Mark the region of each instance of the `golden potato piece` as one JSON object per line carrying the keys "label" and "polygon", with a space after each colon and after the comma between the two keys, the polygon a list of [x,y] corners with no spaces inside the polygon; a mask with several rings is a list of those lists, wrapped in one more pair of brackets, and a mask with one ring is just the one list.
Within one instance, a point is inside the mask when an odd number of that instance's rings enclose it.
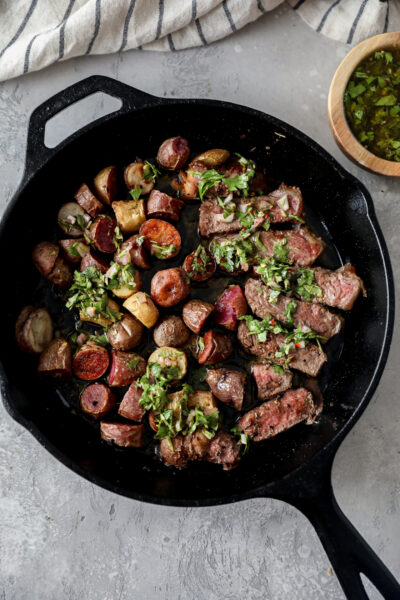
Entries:
{"label": "golden potato piece", "polygon": [[218,410],[217,402],[214,396],[210,391],[206,391],[198,390],[188,399],[188,408],[201,408],[206,416]]}
{"label": "golden potato piece", "polygon": [[136,292],[123,302],[124,307],[144,325],[148,328],[153,327],[157,321],[159,316],[158,310],[150,297],[144,292]]}
{"label": "golden potato piece", "polygon": [[140,227],[146,220],[144,200],[139,198],[139,200],[123,201],[115,201],[111,203],[119,226],[122,232],[126,234],[130,234],[138,231]]}

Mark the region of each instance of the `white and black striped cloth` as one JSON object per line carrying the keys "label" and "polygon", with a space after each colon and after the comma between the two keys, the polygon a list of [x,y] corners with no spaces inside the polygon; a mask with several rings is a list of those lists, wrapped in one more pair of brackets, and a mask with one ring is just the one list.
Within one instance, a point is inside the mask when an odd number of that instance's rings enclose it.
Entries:
{"label": "white and black striped cloth", "polygon": [[[82,55],[113,53],[135,48],[150,50],[173,51],[195,46],[206,45],[231,34],[281,4],[285,0],[0,0],[0,81],[43,68],[57,61]],[[400,28],[400,0],[286,0],[317,31],[349,43],[354,43],[372,34]]]}

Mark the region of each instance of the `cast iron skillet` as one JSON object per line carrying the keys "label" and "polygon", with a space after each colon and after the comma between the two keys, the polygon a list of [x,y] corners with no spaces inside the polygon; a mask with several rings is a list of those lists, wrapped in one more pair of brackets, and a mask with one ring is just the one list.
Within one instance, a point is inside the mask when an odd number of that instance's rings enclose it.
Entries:
{"label": "cast iron skillet", "polygon": [[[2,258],[2,280],[5,286],[0,301],[0,312],[4,322],[0,351],[2,396],[6,407],[12,417],[25,427],[58,459],[85,478],[114,492],[143,501],[175,506],[202,506],[227,503],[257,497],[272,497],[287,501],[302,511],[313,523],[348,598],[359,600],[367,598],[360,576],[363,572],[387,599],[400,598],[400,586],[343,514],[337,504],[331,486],[331,469],[334,456],[339,444],[364,411],[376,388],[386,362],[393,329],[394,293],[391,267],[386,246],[376,219],[372,201],[366,189],[319,146],[294,128],[270,116],[251,109],[220,101],[160,99],[105,77],[94,76],[77,83],[51,98],[33,112],[29,125],[25,174],[19,189],[7,209],[0,226],[0,254]],[[81,416],[59,397],[51,384],[39,381],[35,374],[37,360],[21,355],[14,340],[14,324],[20,308],[28,302],[43,300],[46,293],[30,260],[31,249],[39,240],[49,239],[60,203],[71,199],[77,185],[108,164],[126,164],[137,156],[153,156],[161,141],[173,135],[181,135],[195,142],[197,148],[228,147],[246,155],[254,145],[254,159],[267,167],[275,180],[300,187],[305,198],[311,225],[335,248],[325,261],[328,266],[335,267],[350,259],[366,284],[368,299],[360,299],[347,319],[343,337],[322,377],[325,408],[317,424],[310,426],[301,425],[254,448],[237,469],[225,473],[216,465],[198,463],[180,471],[168,468],[150,454],[116,450],[102,443],[99,435]],[[89,124],[52,150],[44,146],[44,128],[48,119],[73,103],[97,91],[122,99],[122,109]],[[57,306],[53,306],[53,315],[57,316]]]}

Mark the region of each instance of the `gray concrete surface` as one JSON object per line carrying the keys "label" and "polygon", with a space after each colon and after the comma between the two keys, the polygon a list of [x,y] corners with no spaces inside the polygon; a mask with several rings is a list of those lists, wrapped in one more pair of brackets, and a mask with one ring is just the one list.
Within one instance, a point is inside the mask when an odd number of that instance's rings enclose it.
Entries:
{"label": "gray concrete surface", "polygon": [[[4,600],[171,600],[232,600],[238,598],[249,600],[338,600],[344,597],[314,530],[301,514],[282,502],[260,499],[223,507],[198,509],[171,509],[138,503],[97,488],[63,467],[0,408],[0,597]],[[161,96],[210,97],[238,102],[270,113],[292,123],[318,141],[364,182],[374,197],[377,213],[390,250],[398,288],[400,255],[400,220],[399,183],[368,174],[348,162],[336,148],[329,131],[326,112],[327,91],[334,71],[347,47],[313,33],[289,8],[281,8],[223,42],[210,47],[173,54],[132,52],[121,55],[76,59],[0,85],[0,180],[2,208],[10,200],[22,175],[27,121],[32,109],[49,96],[77,80],[94,73],[106,74]],[[399,332],[397,327],[386,371],[370,406],[341,447],[334,464],[334,487],[340,506],[396,576],[400,577],[399,462],[400,407],[397,378],[399,367]],[[84,117],[89,120],[101,114],[102,101],[95,102],[59,125],[53,136],[65,134]],[[381,597],[372,591],[371,598]]]}

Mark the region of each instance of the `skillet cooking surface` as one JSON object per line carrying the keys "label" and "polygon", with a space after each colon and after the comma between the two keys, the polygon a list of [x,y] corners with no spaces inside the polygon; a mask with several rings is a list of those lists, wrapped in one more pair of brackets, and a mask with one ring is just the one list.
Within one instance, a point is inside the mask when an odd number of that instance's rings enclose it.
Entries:
{"label": "skillet cooking surface", "polygon": [[[73,137],[32,178],[21,190],[18,200],[8,213],[0,235],[4,288],[0,303],[4,323],[0,357],[9,387],[3,386],[11,412],[29,428],[49,450],[66,464],[84,476],[116,492],[140,499],[171,504],[221,503],[257,494],[260,487],[277,481],[303,464],[343,432],[345,426],[363,402],[368,400],[376,386],[387,353],[391,330],[390,279],[379,236],[368,215],[367,194],[361,184],[347,174],[316,145],[291,128],[272,118],[252,110],[211,101],[177,101],[145,108],[111,117]],[[324,398],[324,409],[315,425],[300,425],[266,442],[254,444],[237,468],[229,472],[209,463],[193,463],[184,471],[165,467],[151,451],[122,450],[102,444],[98,429],[78,411],[78,395],[65,387],[57,391],[52,381],[40,381],[36,375],[37,358],[21,354],[14,340],[14,323],[21,308],[28,303],[47,304],[57,327],[63,305],[37,273],[30,258],[33,245],[42,240],[53,240],[57,234],[56,215],[61,204],[71,200],[81,181],[90,183],[96,173],[107,164],[126,165],[138,156],[151,158],[164,138],[176,135],[186,137],[194,151],[218,147],[236,151],[256,161],[278,185],[281,181],[301,188],[305,201],[307,223],[330,245],[320,263],[333,269],[348,261],[352,262],[365,283],[368,297],[358,299],[352,311],[346,315],[345,330],[328,344],[329,361],[319,379]],[[196,205],[186,206],[178,228],[183,238],[183,248],[177,259],[157,262],[157,269],[182,264],[183,257],[198,244],[194,238],[198,209]],[[223,287],[235,279],[227,277],[192,288],[191,296],[214,301]],[[237,354],[234,359],[244,368],[247,360]],[[148,291],[149,279],[146,275],[144,289]]]}

